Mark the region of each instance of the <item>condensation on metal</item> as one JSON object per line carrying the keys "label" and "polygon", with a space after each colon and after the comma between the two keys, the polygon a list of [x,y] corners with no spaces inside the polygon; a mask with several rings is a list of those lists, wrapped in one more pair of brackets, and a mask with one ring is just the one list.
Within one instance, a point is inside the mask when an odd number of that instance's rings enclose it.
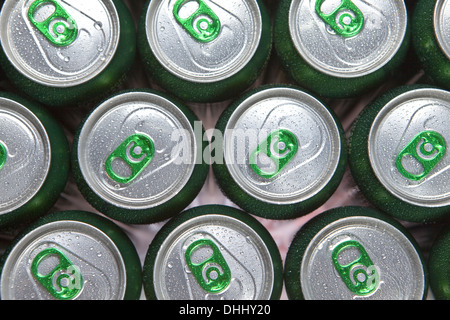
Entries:
{"label": "condensation on metal", "polygon": [[[369,156],[371,165],[378,179],[392,194],[406,202],[423,207],[437,207],[450,205],[450,153],[448,148],[443,157],[424,178],[417,181],[411,180],[401,174],[396,165],[396,159],[404,148],[420,133],[426,131],[433,131],[442,136],[447,144],[450,142],[450,92],[438,89],[417,89],[405,93],[395,98],[385,105],[374,120],[369,134],[368,145]],[[403,166],[410,171],[419,173],[424,169],[419,159],[405,157]],[[421,155],[425,161],[429,156]],[[416,154],[420,156],[420,150]]]}
{"label": "condensation on metal", "polygon": [[45,129],[39,119],[29,110],[24,106],[17,102],[9,99],[0,97],[0,143],[3,145],[6,152],[6,159],[0,171],[0,215],[10,212],[22,206],[35,196],[42,186],[46,179],[51,163],[51,148],[49,138]]}
{"label": "condensation on metal", "polygon": [[[228,78],[240,71],[252,58],[259,44],[262,31],[262,21],[258,4],[255,0],[246,1],[240,0],[217,1],[207,0],[202,0],[216,15],[220,21],[221,27],[218,37],[209,42],[200,42],[179,25],[173,15],[173,10],[176,0],[170,1],[151,1],[146,14],[146,20],[147,40],[156,58],[169,72],[185,80],[202,83],[215,82]],[[194,10],[189,8],[188,13]]]}
{"label": "condensation on metal", "polygon": [[[344,37],[338,34],[328,25],[324,22],[316,12],[315,7],[317,0],[294,0],[291,5],[289,19],[289,26],[292,39],[297,50],[304,60],[314,68],[321,72],[335,77],[348,78],[363,76],[371,73],[381,68],[392,59],[402,44],[407,28],[407,14],[404,2],[396,0],[374,1],[352,0],[364,16],[364,25],[359,33],[351,37]],[[326,0],[322,5],[321,10],[328,13],[333,11],[341,1]]]}
{"label": "condensation on metal", "polygon": [[[425,278],[424,271],[419,254],[405,235],[393,226],[381,220],[364,216],[357,216],[340,219],[328,225],[318,232],[310,242],[304,253],[300,272],[302,291],[306,299],[323,300],[349,300],[353,299],[396,300],[422,299],[425,288]],[[375,291],[368,295],[357,295],[348,289],[340,275],[337,271],[332,260],[332,252],[338,245],[349,240],[354,240],[362,245],[373,263],[379,277],[378,285]],[[342,261],[352,261],[358,258],[356,252],[348,250],[342,252]]]}
{"label": "condensation on metal", "polygon": [[[340,159],[341,143],[338,127],[333,117],[321,102],[310,95],[295,89],[285,88],[273,88],[264,90],[253,95],[241,103],[231,116],[225,130],[223,146],[225,163],[231,175],[238,185],[250,195],[264,202],[283,204],[296,203],[310,198],[319,192],[331,179],[334,174]],[[254,172],[249,165],[249,156],[256,147],[269,133],[281,129],[287,129],[297,137],[298,143],[298,149],[294,157],[284,167],[277,176],[269,179],[261,177]]]}
{"label": "condensation on metal", "polygon": [[[141,92],[131,92],[117,95],[106,101],[94,110],[84,124],[80,134],[78,146],[78,158],[81,171],[86,182],[97,195],[106,201],[118,207],[129,209],[144,209],[154,207],[171,199],[183,188],[191,177],[194,167],[197,162],[197,144],[192,127],[187,118],[177,106],[168,100],[156,94]],[[106,161],[110,154],[129,137],[138,134],[144,134],[153,140],[155,150],[152,160],[134,180],[128,183],[117,182],[108,175],[105,168]],[[125,174],[127,169],[119,159],[116,170]]]}
{"label": "condensation on metal", "polygon": [[[32,275],[31,266],[34,257],[44,250],[53,247],[63,253],[80,271],[83,280],[81,292],[74,298],[80,300],[120,300],[124,298],[126,287],[126,273],[124,261],[117,247],[107,235],[100,230],[88,224],[76,221],[57,221],[38,227],[29,233],[14,246],[5,263],[2,274],[1,283],[1,298],[5,300],[47,300],[54,299],[50,294]],[[52,261],[49,257],[46,268],[49,269],[58,264],[58,261]]]}
{"label": "condensation on metal", "polygon": [[[154,288],[158,299],[187,300],[266,300],[271,297],[274,280],[272,260],[269,252],[263,240],[253,229],[243,222],[231,217],[220,215],[204,215],[187,221],[180,225],[168,235],[161,246],[154,263]],[[186,250],[190,244],[199,239],[207,239],[213,241],[220,250],[231,271],[231,281],[227,288],[219,293],[208,293],[202,289],[189,269],[184,256]]]}
{"label": "condensation on metal", "polygon": [[[28,78],[38,83],[53,87],[68,87],[82,84],[95,77],[109,64],[117,49],[120,32],[119,17],[112,0],[67,0],[58,2],[75,22],[79,32],[73,43],[65,46],[57,46],[53,44],[33,25],[28,17],[28,11],[30,7],[36,0],[22,0],[20,1],[5,1],[0,18],[0,37],[6,56],[16,69]],[[50,18],[55,6],[50,2],[45,2],[38,7],[35,16],[36,20],[41,21]],[[56,18],[55,20],[65,23],[68,28],[72,27],[69,22]]]}
{"label": "condensation on metal", "polygon": [[434,24],[435,34],[439,45],[446,56],[450,60],[450,25],[448,22],[450,18],[450,0],[438,0],[435,7],[434,14]]}

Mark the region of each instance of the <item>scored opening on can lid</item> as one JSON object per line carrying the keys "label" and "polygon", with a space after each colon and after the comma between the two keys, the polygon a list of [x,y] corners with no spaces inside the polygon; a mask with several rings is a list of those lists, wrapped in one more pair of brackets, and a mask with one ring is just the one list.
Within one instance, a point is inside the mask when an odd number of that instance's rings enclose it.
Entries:
{"label": "scored opening on can lid", "polygon": [[169,234],[162,244],[155,259],[153,277],[155,293],[158,299],[167,299],[178,300],[182,299],[193,300],[203,299],[210,300],[222,299],[227,300],[263,300],[270,299],[272,292],[274,280],[274,272],[270,253],[262,238],[249,226],[240,220],[228,216],[209,214],[193,218],[181,224]]}
{"label": "scored opening on can lid", "polygon": [[448,22],[450,18],[450,0],[437,0],[434,11],[434,29],[437,40],[440,47],[449,60],[450,58],[450,25]]}
{"label": "scored opening on can lid", "polygon": [[170,72],[178,77],[189,81],[203,83],[214,82],[228,78],[240,71],[250,61],[258,47],[262,31],[262,20],[257,0],[231,0],[219,2],[208,0],[187,1],[183,0],[171,0],[169,1],[151,1],[147,10],[145,23],[148,43],[158,61]]}
{"label": "scored opening on can lid", "polygon": [[305,299],[375,299],[379,300],[398,299],[422,299],[425,291],[425,276],[421,259],[414,246],[403,233],[392,225],[382,220],[365,216],[343,218],[333,222],[325,227],[317,233],[308,245],[303,256],[300,273],[301,286]]}
{"label": "scored opening on can lid", "polygon": [[4,97],[0,97],[0,206],[0,215],[16,210],[33,198],[43,185],[50,169],[51,159],[51,150],[50,141],[46,131],[40,120],[28,109],[18,102]]}
{"label": "scored opening on can lid", "polygon": [[322,103],[312,96],[299,90],[288,88],[269,88],[258,92],[250,96],[238,106],[230,117],[225,129],[223,146],[225,163],[232,178],[248,194],[262,201],[271,203],[284,204],[296,203],[311,198],[326,186],[333,176],[340,160],[341,142],[338,126],[330,112]]}
{"label": "scored opening on can lid", "polygon": [[64,1],[48,0],[23,0],[19,1],[5,1],[0,18],[0,38],[3,49],[10,63],[22,74],[33,81],[50,87],[68,87],[82,84],[95,77],[108,65],[115,53],[118,45],[120,32],[119,17],[113,2],[109,0],[68,0]]}
{"label": "scored opening on can lid", "polygon": [[124,262],[119,250],[111,239],[99,229],[91,225],[77,221],[65,220],[53,222],[40,226],[24,236],[13,248],[8,256],[4,265],[1,277],[1,298],[5,300],[66,299],[95,300],[119,300],[124,298],[126,287],[126,271]]}
{"label": "scored opening on can lid", "polygon": [[381,68],[391,60],[402,44],[407,28],[407,14],[404,2],[396,0],[376,1],[351,0],[343,1],[320,0],[292,0],[289,16],[289,27],[294,46],[304,60],[314,68],[325,74],[342,78],[350,78],[363,76],[371,73]]}
{"label": "scored opening on can lid", "polygon": [[370,162],[375,174],[384,187],[395,196],[406,202],[423,207],[438,207],[450,205],[450,156],[447,145],[450,140],[450,93],[442,89],[416,89],[397,96],[383,107],[372,124],[368,140],[368,149]]}
{"label": "scored opening on can lid", "polygon": [[167,201],[176,195],[186,184],[191,176],[198,159],[197,144],[193,128],[184,113],[172,102],[156,94],[144,92],[129,92],[119,94],[107,100],[94,110],[85,122],[81,130],[78,143],[78,159],[81,172],[86,182],[95,193],[104,200],[118,207],[128,209],[145,209],[154,207]]}

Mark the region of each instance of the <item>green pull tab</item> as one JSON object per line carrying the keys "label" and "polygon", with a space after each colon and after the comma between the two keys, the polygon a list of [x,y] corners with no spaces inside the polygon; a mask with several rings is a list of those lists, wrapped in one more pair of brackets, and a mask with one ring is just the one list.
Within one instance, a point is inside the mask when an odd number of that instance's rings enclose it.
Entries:
{"label": "green pull tab", "polygon": [[[400,173],[406,178],[414,181],[418,181],[426,177],[442,159],[446,152],[446,143],[443,137],[439,133],[432,131],[423,131],[416,136],[399,154],[396,159],[396,166]],[[420,163],[424,170],[419,174],[414,174],[406,170],[402,163],[402,159],[406,156],[410,156]]]}
{"label": "green pull tab", "polygon": [[[59,3],[55,0],[35,0],[30,6],[28,12],[28,17],[31,23],[53,44],[57,46],[67,46],[73,43],[77,37],[78,31],[77,25],[73,19]],[[54,11],[48,18],[43,21],[38,21],[35,19],[35,15],[41,7],[48,5],[54,7]]]}
{"label": "green pull tab", "polygon": [[5,165],[7,158],[7,151],[5,146],[1,143],[0,144],[0,170]]}
{"label": "green pull tab", "polygon": [[[81,274],[78,268],[72,264],[72,262],[60,251],[54,248],[48,248],[40,252],[34,259],[31,266],[31,273],[50,294],[57,299],[64,300],[74,299],[81,291],[83,282]],[[41,263],[51,256],[56,256],[59,260],[59,262],[53,270],[46,275],[43,275],[38,272],[38,268]]]}
{"label": "green pull tab", "polygon": [[220,21],[216,14],[212,10],[203,0],[193,0],[198,2],[198,9],[190,16],[186,18],[180,17],[180,10],[186,3],[194,1],[192,0],[178,0],[175,4],[173,10],[173,14],[178,23],[193,37],[197,40],[203,42],[209,42],[217,38],[220,31],[221,25]]}
{"label": "green pull tab", "polygon": [[321,9],[322,4],[327,0],[316,0],[315,8],[316,12],[323,21],[327,24],[338,34],[346,38],[354,36],[358,34],[362,30],[364,23],[364,16],[358,7],[350,0],[342,0],[339,6],[333,11],[329,14],[324,14]]}
{"label": "green pull tab", "polygon": [[[201,288],[210,293],[217,293],[221,292],[227,288],[231,281],[231,272],[224,258],[216,244],[212,241],[208,239],[201,239],[190,244],[185,253],[186,262],[188,266]],[[204,259],[199,263],[192,262],[193,254],[198,250],[205,247],[212,249],[212,255],[208,258]]]}
{"label": "green pull tab", "polygon": [[[268,137],[257,146],[250,156],[249,162],[251,167],[255,173],[264,178],[271,178],[279,174],[284,167],[288,164],[298,151],[298,141],[295,135],[291,132],[284,129],[271,132]],[[257,159],[260,153],[266,154],[276,167],[270,171],[265,171],[258,166]]]}
{"label": "green pull tab", "polygon": [[[111,178],[117,182],[127,184],[133,180],[146,168],[153,158],[155,149],[153,141],[148,137],[142,134],[133,134],[122,142],[108,157],[105,163],[105,169],[110,178]],[[131,169],[131,174],[127,177],[121,176],[114,171],[112,167],[112,162],[118,158],[122,159]]]}
{"label": "green pull tab", "polygon": [[[332,260],[335,268],[350,291],[360,296],[367,295],[373,292],[378,288],[379,282],[379,275],[377,270],[363,246],[358,242],[353,240],[349,240],[341,243],[335,247],[332,253]],[[358,250],[360,256],[353,261],[343,266],[338,260],[343,250],[354,249]]]}

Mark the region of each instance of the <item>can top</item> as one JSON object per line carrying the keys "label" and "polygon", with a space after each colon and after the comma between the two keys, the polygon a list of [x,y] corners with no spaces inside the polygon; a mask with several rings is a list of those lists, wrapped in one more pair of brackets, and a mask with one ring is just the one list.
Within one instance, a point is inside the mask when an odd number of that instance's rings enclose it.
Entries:
{"label": "can top", "polygon": [[303,256],[300,274],[302,291],[306,299],[375,299],[379,300],[396,299],[422,299],[426,287],[423,267],[420,256],[413,245],[404,234],[391,224],[376,218],[364,216],[355,216],[342,218],[333,222],[326,226],[317,233],[308,245]]}
{"label": "can top", "polygon": [[19,102],[4,97],[0,97],[0,210],[0,215],[13,211],[28,202],[40,189],[45,181],[50,168],[51,158],[51,150],[50,141],[46,131],[40,120],[28,109]]}
{"label": "can top", "polygon": [[434,13],[434,28],[436,37],[439,45],[442,50],[449,60],[450,58],[450,27],[448,22],[450,18],[450,0],[438,0],[436,3]]}
{"label": "can top", "polygon": [[427,88],[421,88],[408,91],[394,98],[383,107],[376,117],[370,129],[368,141],[368,148],[370,163],[378,179],[388,191],[400,199],[411,204],[424,207],[439,207],[450,205],[450,154],[447,149],[446,143],[450,140],[450,133],[448,129],[450,125],[450,92],[439,89]]}
{"label": "can top", "polygon": [[113,2],[109,0],[67,0],[63,1],[49,0],[22,0],[18,1],[5,1],[0,18],[0,39],[5,53],[9,61],[21,74],[35,82],[52,87],[67,87],[79,85],[95,77],[108,65],[115,53],[118,45],[120,30],[119,17]]}
{"label": "can top", "polygon": [[240,187],[250,195],[264,202],[280,204],[288,204],[300,202],[310,198],[319,192],[332,178],[339,163],[342,142],[340,136],[338,125],[330,112],[319,100],[308,94],[296,89],[285,87],[263,89],[245,99],[232,113],[225,128],[223,146],[225,163],[231,176]]}
{"label": "can top", "polygon": [[27,234],[15,245],[5,261],[1,277],[1,296],[3,300],[65,299],[95,300],[100,299],[123,299],[126,287],[126,274],[125,265],[119,250],[111,239],[99,229],[83,222],[68,220],[46,223]]}
{"label": "can top", "polygon": [[185,114],[173,103],[165,98],[154,93],[146,92],[125,92],[114,96],[101,104],[87,118],[80,132],[77,148],[79,166],[84,179],[91,189],[104,200],[118,207],[128,209],[148,209],[164,203],[176,195],[186,184],[190,178],[197,162],[197,145],[193,128]]}
{"label": "can top", "polygon": [[383,67],[396,54],[402,43],[407,30],[407,14],[404,2],[396,0],[374,1],[353,0],[337,1],[341,4],[336,6],[336,1],[316,0],[292,0],[289,17],[289,26],[292,40],[296,49],[303,59],[314,68],[321,72],[335,77],[346,78],[360,77],[371,73]]}
{"label": "can top", "polygon": [[249,226],[238,219],[223,215],[209,214],[195,217],[182,223],[173,230],[162,243],[155,259],[153,279],[155,292],[158,299],[186,300],[198,300],[202,299],[211,300],[223,299],[228,300],[265,300],[271,297],[274,280],[274,272],[270,253],[262,238]]}
{"label": "can top", "polygon": [[171,0],[169,1],[151,1],[146,13],[145,24],[148,42],[156,58],[168,71],[177,76],[188,81],[203,83],[214,82],[228,78],[242,69],[252,58],[259,44],[262,31],[262,20],[257,0],[230,0],[221,2],[206,0],[187,1],[183,0]]}

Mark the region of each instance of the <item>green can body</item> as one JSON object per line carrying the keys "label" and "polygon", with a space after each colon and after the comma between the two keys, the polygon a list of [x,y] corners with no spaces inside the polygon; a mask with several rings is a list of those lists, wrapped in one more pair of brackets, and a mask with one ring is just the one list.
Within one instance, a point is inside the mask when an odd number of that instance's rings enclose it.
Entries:
{"label": "green can body", "polygon": [[339,185],[345,170],[347,158],[346,140],[339,120],[327,106],[313,96],[296,87],[276,85],[268,85],[249,91],[231,104],[221,115],[216,125],[217,132],[223,139],[213,138],[211,143],[213,172],[221,189],[230,200],[247,212],[267,219],[292,219],[310,213],[329,199]]}
{"label": "green can body", "polygon": [[435,84],[449,90],[450,88],[450,62],[449,53],[444,50],[445,46],[450,46],[444,35],[437,37],[445,32],[439,28],[445,28],[445,23],[441,26],[437,25],[439,21],[446,21],[442,12],[439,19],[437,11],[443,5],[443,1],[424,0],[417,2],[414,12],[412,27],[413,41],[414,48],[418,59],[426,74]]}
{"label": "green can body", "polygon": [[[23,8],[22,25],[26,29],[15,34],[3,25],[2,46],[0,53],[0,61],[4,71],[11,83],[26,94],[46,105],[56,107],[77,106],[107,96],[123,82],[135,59],[136,47],[136,37],[133,19],[127,7],[122,0],[115,0],[96,3],[97,7],[88,6],[84,8],[62,5],[57,2],[40,3],[43,1],[36,0],[28,8]],[[45,54],[55,59],[54,63],[37,67],[33,65],[36,58],[22,57],[16,57],[11,43],[19,41],[24,33],[34,36],[39,42],[24,39],[23,47],[28,49],[31,55],[42,55],[44,60],[52,61],[43,53],[46,48]],[[63,34],[65,41],[60,41],[52,37],[51,27],[53,20],[57,21],[62,19],[64,24],[70,24],[64,30],[76,30],[69,35]],[[39,7],[50,6],[59,8],[42,23],[39,18],[35,20],[33,15],[37,14]],[[13,15],[7,10],[16,10],[13,6],[15,1],[7,1],[3,9],[3,22],[9,25],[8,14]],[[61,69],[61,73],[50,73],[54,69]],[[80,67],[76,65],[77,61],[85,64]],[[75,64],[67,69],[65,64]],[[89,39],[94,33],[98,37]],[[87,57],[88,51],[92,56]],[[101,28],[108,28],[107,32]],[[41,73],[41,69],[48,68]]]}
{"label": "green can body", "polygon": [[246,213],[235,208],[219,205],[206,205],[188,209],[170,220],[157,234],[150,245],[144,262],[143,273],[144,290],[147,299],[194,300],[209,300],[213,299],[230,300],[265,300],[272,299],[276,300],[280,298],[282,287],[282,263],[279,251],[270,234],[261,223]]}
{"label": "green can body", "polygon": [[[14,199],[10,197],[5,203],[0,204],[3,208],[0,217],[0,226],[6,228],[29,222],[48,212],[58,199],[61,193],[65,188],[69,173],[69,145],[61,125],[42,107],[21,97],[7,93],[0,93],[0,107],[2,111],[0,118],[3,123],[0,136],[1,151],[0,180],[4,196],[7,192],[20,198]],[[32,181],[22,184],[17,183],[25,179],[20,172],[36,177],[37,185]],[[31,162],[38,157],[42,160],[42,167],[38,167]],[[27,135],[37,138],[29,140],[35,145],[26,145]],[[44,176],[35,170],[45,172]],[[14,191],[18,184],[21,189]],[[41,149],[37,150],[40,144],[44,145]]]}
{"label": "green can body", "polygon": [[[109,220],[94,213],[82,211],[63,211],[54,213],[42,218],[26,228],[8,247],[1,259],[0,266],[0,275],[2,279],[2,300],[14,299],[19,300],[31,300],[35,299],[54,300],[73,300],[86,299],[90,300],[107,299],[139,300],[141,294],[142,286],[142,269],[138,254],[133,244],[121,228]],[[18,268],[25,268],[30,276],[25,278],[15,274],[14,264]],[[48,241],[48,234],[54,235],[54,241]],[[22,259],[23,255],[30,257],[26,261]],[[110,268],[108,272],[102,272],[106,268]],[[115,288],[107,288],[114,283]],[[7,281],[11,287],[7,288]]]}
{"label": "green can body", "polygon": [[[232,98],[252,85],[267,63],[272,47],[272,33],[270,17],[263,1],[234,1],[220,4],[202,0],[196,1],[199,5],[195,12],[189,11],[189,17],[182,16],[182,11],[188,2],[181,0],[170,4],[170,8],[166,9],[167,2],[148,1],[144,7],[138,28],[138,47],[142,63],[149,77],[159,86],[184,101],[201,102],[216,102]],[[209,28],[199,32],[196,26],[197,20]],[[241,38],[245,34],[245,41]]]}
{"label": "green can body", "polygon": [[[419,85],[397,87],[378,98],[363,110],[354,124],[349,141],[349,162],[352,175],[365,197],[375,206],[401,220],[419,222],[437,221],[448,218],[449,208],[445,188],[448,175],[445,164],[448,159],[447,144],[449,139],[446,127],[449,93],[443,89]],[[424,145],[431,147],[430,152],[423,150]]]}
{"label": "green can body", "polygon": [[[378,21],[381,13],[359,1],[342,1],[338,7],[322,7],[324,1],[317,0],[314,5],[306,1],[288,0],[280,0],[274,22],[274,42],[276,51],[286,72],[290,75],[295,82],[306,89],[328,98],[347,98],[356,97],[378,86],[398,69],[407,54],[410,34],[406,13],[403,1],[394,3],[396,7],[385,8],[381,15],[397,10],[397,17],[402,17],[401,21],[396,21],[394,25],[401,25],[403,29],[395,31],[397,35],[387,41],[391,43],[390,53],[382,61],[373,62],[382,55],[373,52],[386,50],[376,47],[372,47],[363,53],[365,49],[376,44],[378,40],[366,38],[367,34],[377,35],[381,30],[376,30],[373,24],[385,25],[385,21]],[[337,21],[342,18],[351,21],[346,27]],[[361,58],[354,54],[361,50]],[[344,61],[348,66],[340,65],[339,61]],[[368,67],[371,62],[375,64]],[[366,59],[366,64],[361,63]]]}
{"label": "green can body", "polygon": [[442,300],[450,300],[450,274],[449,269],[450,254],[449,250],[450,238],[450,230],[447,224],[440,232],[434,242],[429,253],[428,264],[430,275],[430,287],[435,299]]}
{"label": "green can body", "polygon": [[208,172],[208,167],[201,154],[207,147],[207,142],[203,140],[203,127],[193,112],[180,102],[157,91],[138,89],[119,92],[98,105],[81,123],[75,137],[72,152],[72,169],[77,186],[87,201],[99,211],[116,220],[133,224],[146,224],[165,220],[187,207],[195,198],[202,188]]}
{"label": "green can body", "polygon": [[[360,300],[368,299],[383,300],[416,299],[420,300],[426,298],[428,289],[428,275],[422,254],[415,240],[399,222],[384,214],[371,208],[350,206],[330,209],[317,215],[302,226],[295,236],[289,248],[285,262],[284,275],[286,291],[289,299],[294,300]],[[405,266],[409,273],[406,279],[402,271]],[[401,286],[408,282],[408,288]]]}

